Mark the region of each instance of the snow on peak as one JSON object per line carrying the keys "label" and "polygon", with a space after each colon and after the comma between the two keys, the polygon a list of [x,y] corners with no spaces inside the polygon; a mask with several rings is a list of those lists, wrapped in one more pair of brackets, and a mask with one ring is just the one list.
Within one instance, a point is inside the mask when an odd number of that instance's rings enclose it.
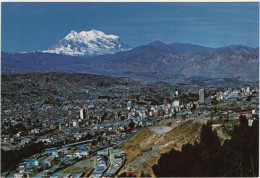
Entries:
{"label": "snow on peak", "polygon": [[76,37],[78,33],[76,31],[72,30],[71,31],[65,38],[65,39],[69,40],[67,39],[75,38]]}
{"label": "snow on peak", "polygon": [[108,54],[112,54],[121,51],[126,51],[132,49],[121,41],[120,42],[119,36],[113,35],[112,34],[108,35],[101,31],[96,30],[92,29],[94,30],[77,32],[73,30],[61,40],[56,44],[55,44],[47,50],[46,50],[42,52],[70,55],[77,56],[81,55],[82,56],[91,56]]}

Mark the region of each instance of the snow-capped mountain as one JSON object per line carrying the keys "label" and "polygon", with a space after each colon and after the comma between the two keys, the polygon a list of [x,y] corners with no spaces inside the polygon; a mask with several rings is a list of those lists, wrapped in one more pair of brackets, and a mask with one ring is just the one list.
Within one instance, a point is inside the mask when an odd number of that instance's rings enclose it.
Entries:
{"label": "snow-capped mountain", "polygon": [[113,35],[108,35],[101,31],[96,30],[86,31],[77,32],[72,30],[69,34],[57,43],[52,46],[48,49],[41,52],[50,53],[63,54],[67,55],[76,56],[92,56],[108,54],[113,54],[117,52],[130,50],[131,49],[128,45],[123,43],[120,39],[119,36]]}

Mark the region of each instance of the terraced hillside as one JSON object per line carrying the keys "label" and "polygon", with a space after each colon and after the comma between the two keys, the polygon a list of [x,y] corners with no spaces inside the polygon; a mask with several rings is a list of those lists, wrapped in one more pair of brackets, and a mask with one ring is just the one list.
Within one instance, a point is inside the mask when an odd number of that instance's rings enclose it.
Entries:
{"label": "terraced hillside", "polygon": [[[193,144],[200,139],[200,132],[202,125],[202,123],[192,120],[188,120],[169,126],[161,126],[147,127],[142,129],[133,137],[125,143],[119,146],[126,152],[127,156],[127,160],[124,166],[121,170],[119,174],[123,172],[129,172],[127,171],[134,172],[139,176],[140,176],[142,172],[149,175],[154,176],[153,172],[151,168],[154,164],[156,164],[162,153],[168,152],[173,148],[177,150],[181,150],[182,145],[189,143]],[[143,148],[147,148],[147,149],[142,151]]]}

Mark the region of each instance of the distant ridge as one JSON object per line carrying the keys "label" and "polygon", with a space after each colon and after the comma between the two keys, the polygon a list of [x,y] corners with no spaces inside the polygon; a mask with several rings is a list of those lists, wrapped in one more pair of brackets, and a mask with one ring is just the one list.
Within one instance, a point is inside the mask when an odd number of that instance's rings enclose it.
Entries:
{"label": "distant ridge", "polygon": [[175,43],[167,44],[160,41],[155,42],[128,50],[112,54],[94,56],[86,58],[74,56],[38,52],[30,53],[8,53],[2,52],[2,73],[54,72],[63,72],[86,73],[99,74],[120,77],[127,77],[139,80],[139,81],[156,82],[160,81],[174,83],[199,82],[203,81],[207,82],[210,79],[223,79],[227,79],[245,81],[250,81],[254,82],[259,80],[259,48],[253,48],[241,45],[231,45],[226,47],[216,48],[211,48],[193,44],[185,43]]}
{"label": "distant ridge", "polygon": [[202,46],[194,44],[184,43],[176,43],[178,42],[167,44],[160,41],[156,41],[149,44],[149,45],[166,52],[168,52],[180,54],[191,53],[198,52],[202,50],[209,49],[213,49],[211,48]]}

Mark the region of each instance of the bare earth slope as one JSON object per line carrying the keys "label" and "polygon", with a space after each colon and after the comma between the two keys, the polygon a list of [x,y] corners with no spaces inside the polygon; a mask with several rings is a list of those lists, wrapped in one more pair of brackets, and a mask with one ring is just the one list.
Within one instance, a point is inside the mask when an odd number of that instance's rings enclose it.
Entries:
{"label": "bare earth slope", "polygon": [[[127,153],[127,159],[126,163],[122,169],[120,173],[130,171],[135,172],[139,177],[142,172],[153,176],[153,172],[151,168],[154,164],[156,164],[162,153],[168,152],[173,148],[179,150],[181,150],[182,145],[189,143],[193,144],[197,141],[199,141],[200,132],[202,123],[192,120],[186,120],[174,127],[164,126],[146,127],[141,130],[133,137],[125,143],[119,146]],[[151,148],[151,151],[141,151],[142,148]]]}

